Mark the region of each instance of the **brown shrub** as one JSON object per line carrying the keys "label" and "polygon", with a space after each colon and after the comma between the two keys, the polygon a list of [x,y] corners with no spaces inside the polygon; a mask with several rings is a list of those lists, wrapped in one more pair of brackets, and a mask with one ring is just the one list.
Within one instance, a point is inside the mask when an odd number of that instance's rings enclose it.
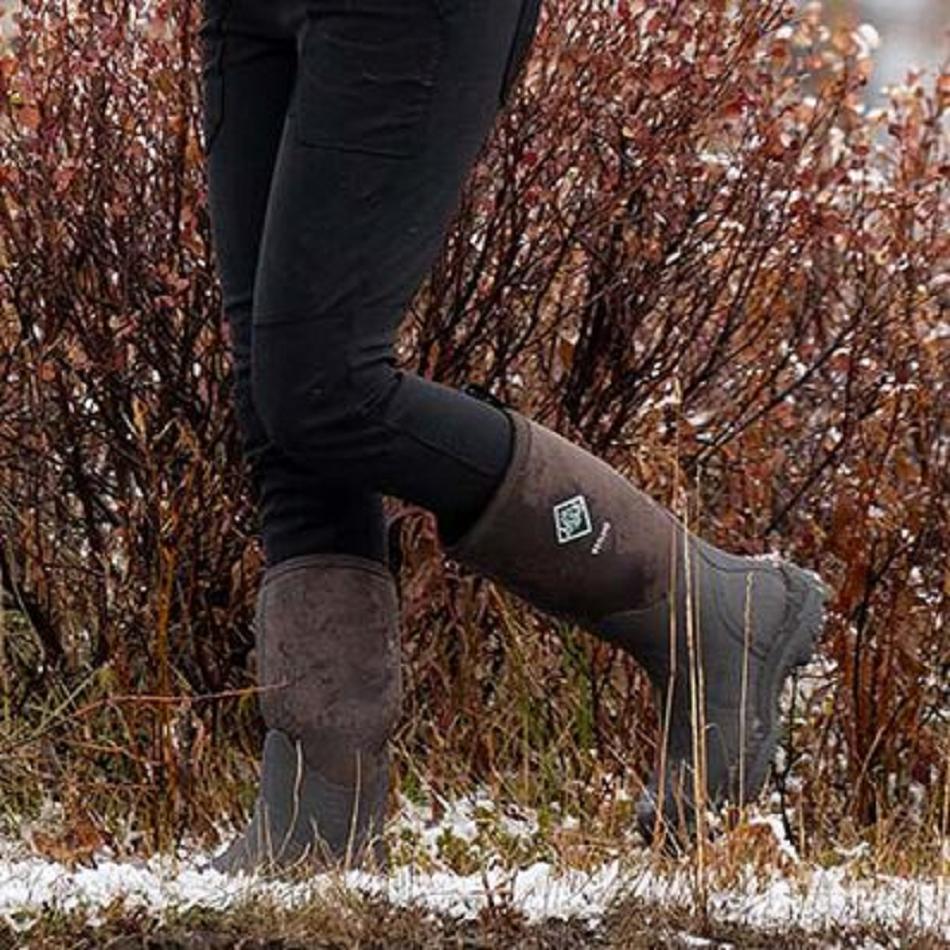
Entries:
{"label": "brown shrub", "polygon": [[[812,4],[798,19],[778,1],[664,3],[548,0],[542,33],[525,77],[472,177],[444,253],[416,302],[404,338],[406,359],[426,374],[456,384],[471,379],[599,452],[725,547],[754,553],[777,548],[820,571],[837,590],[821,667],[803,690],[780,782],[792,820],[829,832],[908,814],[922,790],[935,816],[946,762],[947,644],[947,135],[948,76],[929,95],[917,81],[892,93],[888,110],[868,114],[860,100],[869,61],[853,34],[825,30]],[[0,60],[0,570],[8,624],[0,645],[5,724],[0,773],[45,782],[69,807],[88,814],[103,783],[128,814],[151,813],[152,844],[210,824],[235,743],[253,755],[258,730],[248,669],[249,614],[260,557],[229,404],[228,364],[212,262],[199,147],[194,5],[101,3],[70,12],[66,2],[27,0],[14,48]],[[394,505],[393,532],[403,584],[408,695],[401,739],[403,783],[505,782],[537,800],[597,801],[596,776],[649,767],[652,718],[644,679],[615,651],[552,623],[443,563],[429,518]]]}

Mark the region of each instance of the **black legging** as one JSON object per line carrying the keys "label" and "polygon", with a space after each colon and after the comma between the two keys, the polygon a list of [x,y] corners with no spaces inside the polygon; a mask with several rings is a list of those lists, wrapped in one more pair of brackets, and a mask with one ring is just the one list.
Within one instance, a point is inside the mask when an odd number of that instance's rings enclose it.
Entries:
{"label": "black legging", "polygon": [[312,552],[338,552],[385,560],[381,493],[402,498],[434,511],[445,534],[461,530],[481,510],[505,470],[511,445],[508,418],[487,403],[395,368],[394,345],[402,315],[438,253],[465,178],[489,131],[534,34],[540,0],[205,0],[204,43],[205,131],[214,240],[234,358],[238,418],[262,508],[265,549],[269,563]]}

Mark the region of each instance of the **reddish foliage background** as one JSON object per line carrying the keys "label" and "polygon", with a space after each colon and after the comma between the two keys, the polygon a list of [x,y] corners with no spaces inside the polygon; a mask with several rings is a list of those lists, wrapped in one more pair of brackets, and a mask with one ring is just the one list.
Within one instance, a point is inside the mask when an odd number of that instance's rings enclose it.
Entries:
{"label": "reddish foliage background", "polygon": [[[789,814],[811,831],[936,814],[947,758],[947,460],[948,156],[946,122],[950,77],[893,91],[889,109],[869,113],[861,103],[868,62],[859,37],[824,27],[814,4],[798,17],[781,2],[636,1],[549,0],[530,66],[471,179],[445,251],[415,303],[404,339],[406,361],[444,382],[474,381],[602,454],[722,546],[749,553],[777,549],[820,571],[837,591],[820,662],[805,680],[779,780]],[[195,3],[139,5],[108,0],[69,13],[66,3],[28,0],[20,19],[20,38],[0,60],[0,570],[8,628],[0,653],[8,731],[0,769],[33,776],[81,811],[91,788],[151,811],[160,836],[209,826],[230,747],[254,753],[258,736],[249,668],[249,617],[261,560],[230,408],[229,369],[211,253],[200,149]],[[403,591],[408,696],[400,739],[402,783],[494,780],[528,770],[539,794],[564,795],[565,776],[583,787],[604,770],[642,776],[651,761],[652,713],[644,680],[623,656],[537,615],[443,562],[428,517],[393,505],[393,540]],[[31,724],[52,697],[60,705],[37,735]]]}

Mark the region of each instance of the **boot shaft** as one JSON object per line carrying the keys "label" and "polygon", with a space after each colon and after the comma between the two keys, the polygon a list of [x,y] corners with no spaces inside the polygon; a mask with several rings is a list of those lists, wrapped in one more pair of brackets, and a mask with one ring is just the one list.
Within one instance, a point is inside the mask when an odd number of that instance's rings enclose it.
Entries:
{"label": "boot shaft", "polygon": [[477,523],[455,544],[447,546],[447,553],[456,561],[495,579],[540,608],[588,627],[619,611],[648,608],[663,599],[669,591],[677,522],[668,512],[618,475],[610,466],[554,433],[510,412],[515,435],[512,459],[502,484]]}
{"label": "boot shaft", "polygon": [[364,767],[382,753],[400,711],[401,691],[398,624],[399,610],[393,578],[383,566],[355,557],[315,555],[290,559],[267,572],[260,591],[255,619],[261,706],[266,725],[300,742],[306,761],[318,764],[324,779],[342,786],[358,782],[361,757]]}

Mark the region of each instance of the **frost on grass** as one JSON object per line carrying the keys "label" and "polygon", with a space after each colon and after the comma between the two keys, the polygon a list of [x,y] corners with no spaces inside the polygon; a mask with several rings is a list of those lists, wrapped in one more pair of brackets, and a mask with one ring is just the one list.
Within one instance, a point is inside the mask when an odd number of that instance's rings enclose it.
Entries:
{"label": "frost on grass", "polygon": [[[506,907],[521,913],[529,924],[552,920],[581,920],[594,925],[623,901],[631,900],[690,913],[698,910],[694,876],[688,869],[660,872],[647,853],[628,842],[618,845],[618,853],[585,870],[526,857],[537,853],[538,818],[524,810],[502,809],[484,797],[448,804],[438,822],[426,819],[428,812],[407,803],[390,833],[396,861],[388,877],[356,872],[317,876],[305,882],[289,883],[244,876],[226,877],[208,868],[208,855],[195,852],[141,862],[118,862],[104,854],[93,866],[71,869],[26,852],[21,846],[0,843],[0,920],[23,932],[50,909],[81,914],[93,925],[118,903],[160,918],[193,910],[226,911],[264,900],[289,910],[340,895],[340,888],[358,896],[385,899],[395,906],[416,906],[447,917],[472,919],[488,908]],[[765,931],[796,928],[810,933],[872,926],[899,933],[911,929],[950,941],[950,895],[945,881],[859,875],[853,863],[825,869],[803,865],[782,837],[781,824],[764,817],[757,821],[776,837],[776,847],[787,859],[782,870],[742,867],[730,887],[707,891],[706,906],[710,919]],[[470,872],[457,870],[460,862],[474,867]]]}

